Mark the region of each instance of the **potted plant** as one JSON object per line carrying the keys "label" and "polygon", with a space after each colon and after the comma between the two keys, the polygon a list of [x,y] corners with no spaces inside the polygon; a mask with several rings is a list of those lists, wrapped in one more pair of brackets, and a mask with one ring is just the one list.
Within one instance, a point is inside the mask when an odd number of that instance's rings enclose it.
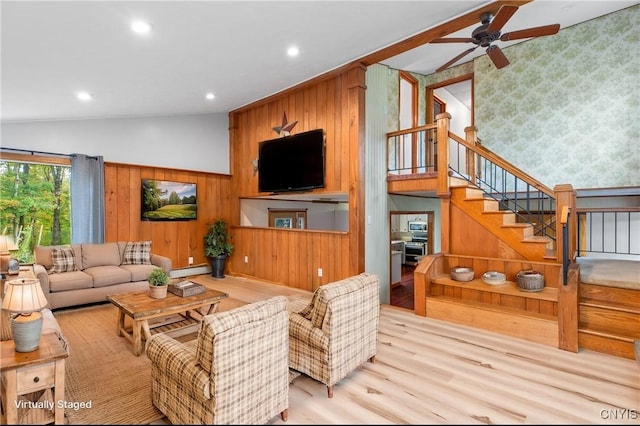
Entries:
{"label": "potted plant", "polygon": [[231,237],[228,232],[227,225],[225,221],[221,219],[217,219],[213,224],[209,225],[209,229],[204,238],[204,253],[210,260],[212,271],[212,276],[218,278],[224,278],[224,270],[226,259],[233,251],[234,247],[230,242]]}
{"label": "potted plant", "polygon": [[150,297],[158,299],[166,298],[167,293],[169,277],[167,273],[161,268],[153,269],[148,278],[150,294]]}

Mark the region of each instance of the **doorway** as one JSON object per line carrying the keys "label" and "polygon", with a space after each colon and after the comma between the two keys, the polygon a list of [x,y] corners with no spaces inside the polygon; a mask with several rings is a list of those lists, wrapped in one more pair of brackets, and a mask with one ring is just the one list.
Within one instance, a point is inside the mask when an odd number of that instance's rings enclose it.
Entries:
{"label": "doorway", "polygon": [[412,310],[414,309],[414,270],[422,257],[433,253],[434,211],[391,211],[389,216],[390,230],[390,292],[390,305]]}

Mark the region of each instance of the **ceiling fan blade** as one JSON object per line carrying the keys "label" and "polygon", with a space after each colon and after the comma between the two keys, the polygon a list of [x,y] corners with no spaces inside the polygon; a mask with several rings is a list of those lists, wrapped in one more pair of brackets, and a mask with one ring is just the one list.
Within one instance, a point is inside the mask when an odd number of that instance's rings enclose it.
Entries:
{"label": "ceiling fan blade", "polygon": [[552,24],[554,25],[549,25],[531,28],[522,30],[514,31],[503,34],[500,38],[501,41],[505,41],[521,39],[541,36],[552,35],[558,33],[560,26],[559,24]]}
{"label": "ceiling fan blade", "polygon": [[489,34],[500,31],[507,22],[515,13],[519,7],[514,5],[503,5],[495,16],[489,24],[486,30]]}
{"label": "ceiling fan blade", "polygon": [[471,38],[438,38],[440,39],[435,39],[429,42],[432,43],[460,43],[471,42],[475,41]]}
{"label": "ceiling fan blade", "polygon": [[504,68],[510,63],[502,51],[498,46],[489,46],[486,51],[487,54],[490,58],[498,70],[499,69]]}
{"label": "ceiling fan blade", "polygon": [[436,72],[439,72],[444,70],[462,58],[475,50],[478,46],[475,46],[475,47],[468,49],[454,58],[443,65],[436,70]]}

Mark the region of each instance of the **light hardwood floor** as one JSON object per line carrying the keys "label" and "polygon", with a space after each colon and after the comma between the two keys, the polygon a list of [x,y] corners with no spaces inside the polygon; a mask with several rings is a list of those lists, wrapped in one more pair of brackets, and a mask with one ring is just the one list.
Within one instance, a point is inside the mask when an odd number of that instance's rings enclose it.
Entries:
{"label": "light hardwood floor", "polygon": [[[305,376],[300,376],[291,383],[289,398],[289,417],[286,423],[276,416],[270,424],[640,424],[640,366],[638,362],[590,351],[573,353],[493,333],[414,315],[411,311],[382,304],[380,318],[378,352],[374,363],[366,363],[336,385],[333,399],[327,399],[325,386]],[[309,292],[237,277],[218,279],[207,276],[197,276],[190,279],[229,293],[230,297],[248,303],[280,294],[288,296],[292,300],[310,298]]]}

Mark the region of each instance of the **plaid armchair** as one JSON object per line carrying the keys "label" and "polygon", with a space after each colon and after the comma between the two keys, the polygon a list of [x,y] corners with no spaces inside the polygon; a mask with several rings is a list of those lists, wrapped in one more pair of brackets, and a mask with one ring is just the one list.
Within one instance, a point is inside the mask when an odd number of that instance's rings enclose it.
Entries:
{"label": "plaid armchair", "polygon": [[146,352],[152,364],[152,402],[168,419],[172,424],[264,424],[280,413],[282,420],[287,421],[289,381],[288,354],[288,321],[287,300],[283,295],[202,317],[197,340],[183,344],[164,334],[157,334],[147,341]]}
{"label": "plaid armchair", "polygon": [[307,375],[327,385],[328,398],[333,398],[333,386],[365,361],[373,362],[377,351],[377,337],[379,318],[379,280],[375,274],[364,273],[318,287],[314,293],[311,302],[297,313],[295,309],[290,313],[289,326],[289,367]]}

